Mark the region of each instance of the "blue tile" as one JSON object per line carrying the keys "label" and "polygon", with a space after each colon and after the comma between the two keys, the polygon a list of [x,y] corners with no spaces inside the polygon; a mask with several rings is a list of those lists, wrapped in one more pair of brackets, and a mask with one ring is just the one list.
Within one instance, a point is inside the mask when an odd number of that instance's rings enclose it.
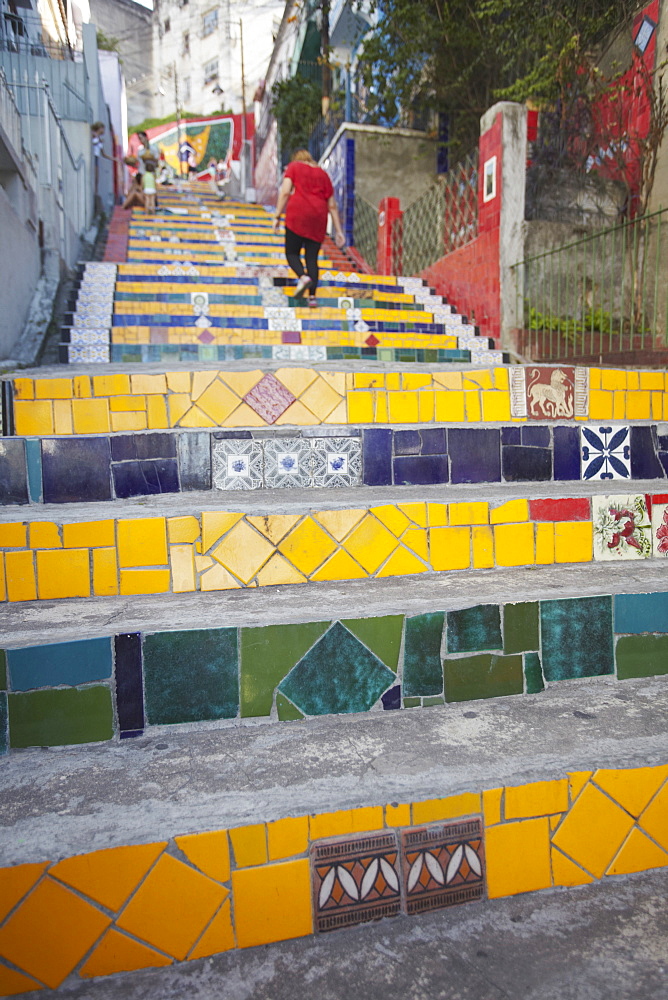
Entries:
{"label": "blue tile", "polygon": [[659,593],[620,595],[614,596],[614,631],[618,634],[668,633],[668,593]]}
{"label": "blue tile", "polygon": [[211,489],[211,441],[209,432],[193,432],[178,434],[178,450],[181,491],[206,490]]}
{"label": "blue tile", "polygon": [[451,469],[451,483],[499,482],[501,478],[500,433],[498,429],[449,428],[448,440]]}
{"label": "blue tile", "polygon": [[140,459],[169,458],[176,458],[175,434],[171,433],[149,433],[144,434],[112,436],[111,441],[111,454],[113,462],[120,461]]}
{"label": "blue tile", "polygon": [[365,485],[392,485],[392,429],[377,429],[363,430],[363,481]]}
{"label": "blue tile", "polygon": [[508,482],[515,481],[547,481],[552,479],[552,453],[550,449],[530,447],[504,446],[502,450],[502,465],[503,479]]}
{"label": "blue tile", "polygon": [[428,485],[449,482],[448,455],[428,455],[396,458],[393,463],[394,483],[398,485]]}
{"label": "blue tile", "polygon": [[401,685],[396,685],[383,694],[381,699],[384,710],[397,710],[401,708]]}
{"label": "blue tile", "polygon": [[36,646],[6,651],[11,690],[22,691],[48,686],[69,685],[74,686],[109,678],[112,671],[111,642],[109,638],[99,638],[71,642]]}
{"label": "blue tile", "polygon": [[57,503],[83,501],[95,501],[111,499],[110,472],[110,452],[109,439],[105,437],[86,437],[88,438],[48,439],[42,442],[42,468],[44,491],[44,501]]}
{"label": "blue tile", "polygon": [[29,494],[30,500],[35,503],[42,502],[43,494],[42,469],[42,456],[41,443],[39,439],[26,439],[25,443]]}
{"label": "blue tile", "polygon": [[631,475],[633,479],[650,479],[665,478],[665,472],[662,464],[657,455],[658,444],[655,426],[631,426]]}
{"label": "blue tile", "polygon": [[116,498],[122,499],[136,496],[153,495],[179,492],[178,466],[175,459],[156,459],[158,460],[132,461],[112,465],[112,473]]}
{"label": "blue tile", "polygon": [[24,439],[18,438],[2,438],[0,442],[0,504],[25,504],[29,502],[27,469]]}
{"label": "blue tile", "polygon": [[126,732],[132,732],[134,736],[144,729],[144,705],[143,694],[141,637],[140,633],[125,633],[114,636],[116,700],[116,709],[121,736]]}
{"label": "blue tile", "polygon": [[398,456],[419,455],[421,450],[421,439],[418,431],[408,430],[403,430],[394,432],[394,453]]}
{"label": "blue tile", "polygon": [[553,428],[553,451],[554,481],[571,481],[580,479],[580,427],[572,427],[558,426]]}
{"label": "blue tile", "polygon": [[445,428],[435,428],[431,429],[421,429],[420,434],[422,442],[421,454],[424,456],[431,455],[443,455],[447,453],[447,449],[446,432]]}
{"label": "blue tile", "polygon": [[521,428],[522,445],[546,448],[550,448],[550,431],[549,427],[533,426],[525,426]]}

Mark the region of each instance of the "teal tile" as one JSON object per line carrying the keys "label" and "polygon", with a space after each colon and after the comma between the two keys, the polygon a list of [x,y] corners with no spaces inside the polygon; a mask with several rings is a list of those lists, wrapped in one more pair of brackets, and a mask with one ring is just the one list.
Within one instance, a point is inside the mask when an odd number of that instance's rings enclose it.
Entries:
{"label": "teal tile", "polygon": [[6,654],[4,650],[0,650],[0,691],[5,691],[7,687],[7,677],[6,658]]}
{"label": "teal tile", "polygon": [[7,651],[6,655],[11,691],[23,691],[42,687],[63,685],[74,686],[110,678],[112,671],[112,654],[111,641],[108,637],[29,647]]}
{"label": "teal tile", "polygon": [[504,656],[487,653],[483,653],[478,655],[444,660],[445,697],[447,702],[456,702],[520,694],[524,691],[522,655]]}
{"label": "teal tile", "polygon": [[217,629],[167,632],[144,636],[143,644],[144,683],[147,720],[149,724],[169,724],[237,717],[239,704],[237,628]]}
{"label": "teal tile", "polygon": [[616,595],[614,599],[615,633],[657,633],[668,632],[668,593],[664,592],[657,593]]}
{"label": "teal tile", "polygon": [[405,631],[403,680],[403,692],[406,697],[428,696],[441,694],[443,690],[443,675],[440,654],[445,612],[438,612],[406,618]]}
{"label": "teal tile", "polygon": [[240,704],[242,717],[270,716],[276,687],[303,656],[321,637],[330,626],[331,622],[312,622],[298,624],[269,626],[254,628],[242,628],[240,640]]}
{"label": "teal tile", "polygon": [[622,636],[617,640],[615,652],[617,675],[620,680],[668,674],[668,635],[657,635],[642,634]]}
{"label": "teal tile", "polygon": [[396,673],[398,666],[402,638],[404,615],[371,618],[340,620],[342,624],[367,646],[382,662]]}
{"label": "teal tile", "polygon": [[471,652],[487,650],[502,650],[500,608],[496,605],[481,605],[461,610],[447,612],[447,650],[451,653]]}
{"label": "teal tile", "polygon": [[0,754],[6,754],[8,747],[8,715],[7,694],[4,692],[0,692]]}
{"label": "teal tile", "polygon": [[39,439],[27,438],[25,441],[28,478],[28,484],[30,499],[33,503],[38,503],[42,502],[43,493],[42,480],[42,463],[41,442]]}
{"label": "teal tile", "polygon": [[67,745],[108,740],[113,737],[113,711],[110,689],[105,684],[82,688],[65,688],[9,694],[8,699],[10,746],[14,748]]}
{"label": "teal tile", "polygon": [[540,655],[535,652],[526,652],[524,658],[524,668],[526,688],[526,694],[532,694],[544,691],[544,681],[541,668]]}
{"label": "teal tile", "polygon": [[504,653],[509,654],[539,649],[539,603],[529,603],[505,604],[503,614]]}
{"label": "teal tile", "polygon": [[612,625],[612,597],[606,596],[585,598],[542,601],[540,607],[541,640],[543,673],[547,681],[552,681],[610,674],[614,671]]}
{"label": "teal tile", "polygon": [[396,680],[395,674],[390,670],[340,623],[336,622],[290,672],[280,685],[279,690],[304,714],[313,716],[317,715],[360,712],[369,710]]}
{"label": "teal tile", "polygon": [[298,721],[304,719],[304,715],[283,695],[279,692],[276,697],[276,708],[279,721]]}

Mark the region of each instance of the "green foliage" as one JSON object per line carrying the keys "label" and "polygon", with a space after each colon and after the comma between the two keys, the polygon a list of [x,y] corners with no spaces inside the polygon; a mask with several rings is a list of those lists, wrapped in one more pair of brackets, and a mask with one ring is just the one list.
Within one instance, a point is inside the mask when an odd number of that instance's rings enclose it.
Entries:
{"label": "green foliage", "polygon": [[[147,118],[135,126],[128,127],[128,134],[131,135],[136,132],[147,131],[151,128],[162,125],[171,123],[176,121],[176,113],[174,112],[162,118]],[[182,111],[180,117],[182,121],[196,119],[202,117],[202,114],[186,111]],[[222,110],[220,114],[226,114]]]}
{"label": "green foliage", "polygon": [[283,152],[293,152],[300,147],[306,147],[313,128],[320,116],[322,92],[320,84],[296,75],[289,79],[277,82],[272,88],[273,112],[277,122]]}
{"label": "green foliage", "polygon": [[559,334],[564,341],[574,346],[581,346],[584,334],[619,335],[633,331],[639,334],[651,332],[650,327],[626,318],[622,319],[599,307],[587,310],[580,319],[570,316],[561,316],[549,313],[543,313],[533,307],[528,307],[525,319],[525,328],[535,332]]}
{"label": "green foliage", "polygon": [[96,35],[97,43],[97,47],[99,50],[110,51],[118,53],[120,50],[120,39],[116,37],[106,35],[102,30],[97,29]]}

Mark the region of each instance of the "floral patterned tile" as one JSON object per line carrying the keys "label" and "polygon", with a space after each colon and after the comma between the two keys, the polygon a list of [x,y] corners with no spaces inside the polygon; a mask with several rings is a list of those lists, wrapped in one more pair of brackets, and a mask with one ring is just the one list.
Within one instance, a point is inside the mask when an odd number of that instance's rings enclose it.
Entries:
{"label": "floral patterned tile", "polygon": [[311,443],[300,438],[292,437],[290,438],[276,438],[264,442],[265,465],[265,487],[270,488],[295,487],[308,487],[312,485],[311,472]]}
{"label": "floral patterned tile", "polygon": [[361,479],[362,459],[361,439],[348,437],[342,438],[327,437],[323,439],[316,439],[313,443],[313,485],[328,487],[346,487],[358,485]]}
{"label": "floral patterned tile", "polygon": [[618,425],[607,425],[605,426],[584,426],[580,428],[581,440],[581,480],[598,480],[631,479],[631,448],[630,427]]}
{"label": "floral patterned tile", "polygon": [[653,547],[653,555],[659,557],[668,557],[668,501],[668,497],[662,495],[661,497],[655,497],[652,504],[652,512],[651,517],[652,525]]}
{"label": "floral patterned tile", "polygon": [[212,478],[214,488],[222,490],[250,490],[263,488],[263,453],[261,443],[257,441],[244,439],[227,439],[212,442]]}
{"label": "floral patterned tile", "polygon": [[417,914],[482,898],[484,887],[484,852],[481,820],[477,818],[438,826],[402,830],[402,862],[406,912],[410,915]]}
{"label": "floral patterned tile", "polygon": [[394,833],[380,833],[333,843],[318,843],[311,848],[311,867],[316,931],[324,932],[397,915],[401,905],[401,890],[399,870],[399,854]]}
{"label": "floral patterned tile", "polygon": [[599,561],[616,561],[620,559],[628,560],[649,558],[652,550],[652,530],[645,495],[617,495],[592,497],[592,512],[594,531],[594,560]]}

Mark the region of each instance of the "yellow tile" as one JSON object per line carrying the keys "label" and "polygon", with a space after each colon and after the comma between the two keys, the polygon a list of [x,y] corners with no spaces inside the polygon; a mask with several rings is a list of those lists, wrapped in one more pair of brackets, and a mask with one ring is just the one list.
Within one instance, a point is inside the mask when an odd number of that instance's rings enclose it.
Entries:
{"label": "yellow tile", "polygon": [[426,562],[428,561],[428,534],[426,529],[420,529],[410,527],[402,537],[402,541],[405,546]]}
{"label": "yellow tile", "polygon": [[502,808],[504,788],[496,788],[494,789],[484,790],[482,794],[483,814],[485,826],[490,826],[500,823],[502,818]]}
{"label": "yellow tile", "polygon": [[336,544],[312,517],[307,517],[295,528],[288,535],[278,546],[280,552],[302,573],[308,576],[329,556],[336,550]]}
{"label": "yellow tile", "polygon": [[509,389],[509,373],[507,368],[500,367],[493,370],[494,381],[494,385],[497,390],[505,390]]}
{"label": "yellow tile", "polygon": [[226,900],[204,933],[188,956],[189,960],[213,956],[236,947],[232,918],[230,900]]}
{"label": "yellow tile", "polygon": [[94,399],[74,399],[72,403],[73,425],[75,434],[106,433],[110,430],[109,411],[109,404],[107,399]]}
{"label": "yellow tile", "polygon": [[641,816],[638,825],[651,836],[664,849],[668,850],[668,785],[664,785]]}
{"label": "yellow tile", "polygon": [[288,532],[300,519],[302,515],[264,515],[260,516],[247,516],[246,520],[274,545],[277,545]]}
{"label": "yellow tile", "polygon": [[391,423],[417,423],[419,419],[418,398],[418,393],[414,391],[398,391],[389,394],[389,417]]}
{"label": "yellow tile", "polygon": [[233,872],[232,879],[236,931],[238,947],[243,948],[304,936],[313,933],[310,868],[308,859],[296,860]]}
{"label": "yellow tile", "polygon": [[462,372],[450,372],[436,371],[432,373],[434,382],[449,390],[462,390]]}
{"label": "yellow tile", "polygon": [[367,512],[365,509],[349,509],[345,510],[337,510],[316,512],[313,516],[337,541],[342,541],[349,532],[360,522]]}
{"label": "yellow tile", "polygon": [[413,825],[457,818],[480,813],[481,805],[480,795],[473,793],[466,793],[458,795],[412,803],[412,821]]}
{"label": "yellow tile", "polygon": [[441,528],[430,528],[430,551],[432,568],[437,571],[461,569],[469,568],[471,559],[470,544],[470,527],[443,527]]}
{"label": "yellow tile", "polygon": [[242,868],[264,864],[268,861],[267,846],[267,837],[265,824],[259,824],[241,827],[229,830],[229,836],[231,841],[235,864],[237,868]]}
{"label": "yellow tile", "polygon": [[484,422],[504,422],[510,420],[511,416],[510,407],[510,396],[509,391],[492,391],[481,391],[482,403],[482,414]]}
{"label": "yellow tile", "polygon": [[468,503],[450,503],[448,506],[448,515],[450,525],[462,525],[485,524],[489,524],[489,504],[486,502],[472,502]]}
{"label": "yellow tile", "polygon": [[368,574],[347,552],[340,549],[319,568],[311,577],[313,581],[344,580],[367,578]]}
{"label": "yellow tile", "polygon": [[50,862],[36,862],[0,868],[0,923],[24,896],[32,889],[48,866]]}
{"label": "yellow tile", "polygon": [[405,390],[423,389],[432,385],[432,378],[431,373],[417,372],[405,372],[401,374],[401,388]]}
{"label": "yellow tile", "polygon": [[175,426],[188,410],[191,405],[190,395],[185,393],[174,393],[168,396],[169,422],[171,427]]}
{"label": "yellow tile", "polygon": [[410,804],[403,804],[395,803],[386,805],[385,810],[385,822],[388,827],[397,828],[404,826],[410,826],[411,822],[411,816],[410,812],[411,808]]}
{"label": "yellow tile", "polygon": [[111,398],[109,402],[110,411],[119,413],[122,412],[146,410],[147,402],[147,397],[143,395],[119,395]]}
{"label": "yellow tile", "polygon": [[122,569],[120,573],[120,594],[124,596],[147,594],[168,593],[170,588],[170,575],[169,570],[157,569],[138,570],[130,569]]}
{"label": "yellow tile", "polygon": [[577,772],[568,772],[569,790],[571,803],[574,802],[577,797],[592,775],[594,773],[590,771],[579,771]]}
{"label": "yellow tile", "polygon": [[4,557],[1,551],[0,553],[0,602],[7,600],[6,582],[5,575],[5,566]]}
{"label": "yellow tile", "polygon": [[191,516],[167,518],[167,523],[169,542],[173,544],[189,544],[194,542],[199,538],[200,532],[200,527],[198,518]]}
{"label": "yellow tile", "polygon": [[478,390],[464,390],[465,399],[466,417],[467,422],[481,422],[481,392]]}
{"label": "yellow tile", "polygon": [[628,812],[633,816],[637,818],[646,807],[668,776],[668,767],[664,766],[616,769],[598,769],[593,776],[594,783],[609,795]]}
{"label": "yellow tile", "polygon": [[378,568],[397,547],[397,539],[389,530],[369,513],[361,522],[344,542],[344,547],[363,567],[369,573],[375,572]]}
{"label": "yellow tile", "polygon": [[248,525],[244,520],[237,524],[233,528],[213,550],[211,554],[217,561],[245,584],[249,583],[274,552],[274,546],[258,532]]}
{"label": "yellow tile", "polygon": [[198,407],[217,424],[222,424],[225,420],[239,406],[239,398],[221,382],[216,379],[202,394],[198,400]]}
{"label": "yellow tile", "polygon": [[52,379],[36,379],[34,385],[35,395],[35,399],[69,399],[73,396],[72,387],[72,380],[68,378],[56,378]]}
{"label": "yellow tile", "polygon": [[540,522],[535,525],[536,531],[536,564],[538,565],[554,563],[554,524],[550,522]]}
{"label": "yellow tile", "polygon": [[117,523],[119,562],[121,567],[161,566],[167,564],[166,522],[163,516],[153,518],[119,519]]}
{"label": "yellow tile", "polygon": [[199,399],[202,394],[214,381],[218,375],[218,370],[211,371],[197,371],[192,374],[192,387],[190,391],[191,398],[193,402]]}
{"label": "yellow tile", "polygon": [[83,375],[73,377],[73,396],[76,398],[87,398],[91,396],[91,380],[89,376]]}
{"label": "yellow tile", "polygon": [[598,879],[602,876],[618,851],[633,825],[633,819],[593,785],[587,784],[553,837],[553,843],[589,873]]}
{"label": "yellow tile", "polygon": [[169,966],[172,960],[156,951],[111,928],[102,938],[79,971],[80,977],[89,978],[108,975],[120,972],[134,971],[145,968]]}
{"label": "yellow tile", "polygon": [[320,423],[319,419],[298,400],[295,400],[275,422],[275,426],[295,425],[302,426],[312,426]]}
{"label": "yellow tile", "polygon": [[297,398],[315,381],[317,374],[314,370],[306,368],[279,368],[274,373],[275,377]]}
{"label": "yellow tile", "polygon": [[481,369],[483,370],[463,371],[463,384],[465,389],[476,387],[486,390],[493,389],[492,371],[489,369]]}
{"label": "yellow tile", "polygon": [[639,387],[643,390],[656,390],[663,391],[664,387],[664,373],[660,371],[645,371],[639,373]]}
{"label": "yellow tile", "polygon": [[567,811],[569,806],[568,795],[568,784],[566,779],[536,782],[518,786],[506,787],[505,806],[505,816],[506,820],[527,818],[545,815],[550,815]]}
{"label": "yellow tile", "polygon": [[491,525],[528,521],[529,517],[529,505],[527,500],[523,499],[515,499],[507,502],[491,509],[489,521]]}
{"label": "yellow tile", "polygon": [[29,524],[29,547],[34,549],[43,548],[61,548],[61,543],[59,529],[55,523],[44,521],[36,521]]}
{"label": "yellow tile", "polygon": [[191,373],[180,371],[166,374],[167,384],[169,391],[175,393],[179,393],[190,394],[191,386]]}
{"label": "yellow tile", "polygon": [[147,873],[167,845],[167,842],[155,842],[149,844],[111,848],[73,856],[57,863],[48,871],[50,875],[98,903],[115,912],[119,910]]}
{"label": "yellow tile", "polygon": [[590,562],[593,557],[593,527],[592,522],[582,522],[558,522],[554,524],[555,538],[555,562],[560,563]]}
{"label": "yellow tile", "polygon": [[612,419],[613,411],[613,394],[608,391],[602,391],[590,389],[589,410],[589,416],[591,420],[601,420]]}
{"label": "yellow tile", "polygon": [[377,807],[368,807],[356,808],[351,810],[352,824],[354,833],[358,833],[383,829],[384,825],[383,810],[383,806]]}
{"label": "yellow tile", "polygon": [[623,390],[613,392],[613,409],[612,418],[616,420],[625,418],[626,412],[626,399],[627,393]]}
{"label": "yellow tile", "polygon": [[223,512],[204,512],[202,515],[202,551],[207,552],[216,541],[220,538],[242,519],[243,513]]}
{"label": "yellow tile", "polygon": [[372,424],[374,421],[374,399],[372,391],[356,391],[347,393],[347,402],[348,422],[351,424]]}
{"label": "yellow tile", "polygon": [[601,376],[601,388],[609,390],[624,390],[627,386],[627,374],[626,370],[607,369],[602,369],[600,374]]}
{"label": "yellow tile", "polygon": [[131,374],[131,389],[132,393],[145,394],[160,394],[165,395],[167,392],[167,383],[165,374],[155,374],[151,375],[145,374]]}
{"label": "yellow tile", "polygon": [[72,434],[72,413],[70,400],[54,400],[54,429],[56,434],[61,435],[68,435]]}
{"label": "yellow tile", "polygon": [[147,417],[146,413],[138,412],[121,412],[111,414],[111,428],[113,432],[130,431],[139,431],[147,429]]}
{"label": "yellow tile", "polygon": [[419,502],[417,503],[400,503],[396,505],[412,522],[420,527],[427,527],[427,504]]}
{"label": "yellow tile", "polygon": [[117,926],[179,960],[184,959],[216,912],[228,893],[225,888],[169,855],[163,854],[116,921]]}
{"label": "yellow tile", "polygon": [[429,527],[439,527],[448,525],[448,505],[439,503],[428,503],[428,517]]}
{"label": "yellow tile", "polygon": [[344,396],[346,391],[345,373],[328,372],[322,371],[320,374],[320,378],[324,380],[336,392],[341,396]]}
{"label": "yellow tile", "polygon": [[433,423],[435,414],[435,394],[433,391],[423,390],[418,393],[418,414],[420,423]]}
{"label": "yellow tile", "polygon": [[387,390],[394,391],[398,391],[401,386],[401,376],[399,372],[391,372],[387,373],[385,382]]}
{"label": "yellow tile", "polygon": [[563,813],[557,813],[549,816],[550,828],[552,832],[556,829],[563,818]]}
{"label": "yellow tile", "polygon": [[129,375],[123,374],[107,375],[93,376],[93,391],[95,396],[110,396],[130,393],[130,380]]}
{"label": "yellow tile", "polygon": [[268,855],[270,862],[303,854],[308,850],[308,841],[309,825],[307,816],[287,818],[267,823]]}
{"label": "yellow tile", "polygon": [[610,875],[626,874],[664,867],[668,866],[668,854],[654,843],[638,829],[633,829],[616,857],[607,870],[605,874]]}
{"label": "yellow tile", "polygon": [[220,565],[214,565],[213,567],[203,572],[200,579],[200,590],[203,592],[232,589],[240,589],[240,585],[224,567]]}
{"label": "yellow tile", "polygon": [[38,436],[54,434],[53,404],[49,401],[32,402],[15,400],[13,406],[16,436]]}
{"label": "yellow tile", "polygon": [[553,882],[555,886],[569,887],[591,883],[594,880],[558,850],[555,848],[552,849],[552,860]]}
{"label": "yellow tile", "polygon": [[172,592],[177,593],[191,592],[196,590],[196,582],[193,545],[170,545],[170,562],[172,577]]}
{"label": "yellow tile", "polygon": [[36,600],[37,596],[34,567],[33,552],[29,551],[7,551],[5,555],[5,569],[7,593],[7,600],[12,601]]}
{"label": "yellow tile", "polygon": [[533,564],[535,559],[534,540],[534,524],[530,522],[526,523],[495,525],[494,530],[495,557],[497,566],[516,566]]}
{"label": "yellow tile", "polygon": [[385,505],[369,509],[371,513],[374,515],[398,538],[410,524],[410,520],[394,505]]}
{"label": "yellow tile", "polygon": [[90,565],[88,549],[69,549],[67,550],[41,550],[37,552],[37,575],[39,600],[90,596]]}
{"label": "yellow tile", "polygon": [[487,864],[488,897],[494,898],[543,889],[551,885],[550,831],[547,817],[510,823],[505,823],[487,828],[485,838],[485,848]]}
{"label": "yellow tile", "polygon": [[650,393],[647,391],[628,391],[626,394],[626,415],[627,419],[650,419]]}
{"label": "yellow tile", "polygon": [[111,520],[79,522],[63,525],[63,544],[65,548],[87,547],[92,548],[98,546],[112,546],[115,542],[115,521]]}
{"label": "yellow tile", "polygon": [[654,420],[663,420],[663,393],[657,392],[651,392],[651,418]]}
{"label": "yellow tile", "polygon": [[175,841],[180,850],[184,853],[188,860],[207,876],[219,882],[225,882],[229,880],[230,874],[230,854],[226,830],[174,837]]}
{"label": "yellow tile", "polygon": [[332,389],[330,385],[321,378],[315,380],[301,396],[300,401],[321,421],[328,417],[341,402],[341,396]]}
{"label": "yellow tile", "polygon": [[224,421],[224,426],[228,428],[235,427],[242,427],[246,428],[257,427],[267,427],[266,423],[262,417],[257,413],[246,403],[242,402]]}
{"label": "yellow tile", "polygon": [[377,577],[382,578],[393,576],[401,576],[412,575],[427,572],[428,567],[421,562],[413,552],[409,551],[400,545],[385,563],[377,572]]}
{"label": "yellow tile", "polygon": [[626,370],[626,388],[629,390],[637,390],[640,388],[639,381],[639,373],[635,371]]}
{"label": "yellow tile", "polygon": [[491,527],[487,526],[473,526],[472,532],[473,564],[474,568],[493,568],[495,564],[494,559],[494,551],[493,532]]}
{"label": "yellow tile", "polygon": [[590,390],[593,389],[597,390],[601,388],[601,369],[595,368],[590,368],[589,372]]}
{"label": "yellow tile", "polygon": [[242,371],[236,372],[230,372],[224,371],[219,373],[219,377],[242,399],[265,375],[260,369],[246,372]]}
{"label": "yellow tile", "polygon": [[110,923],[111,919],[54,880],[46,877],[11,916],[0,930],[0,954],[54,990],[58,987],[86,954]]}
{"label": "yellow tile", "polygon": [[32,379],[24,378],[17,378],[13,380],[13,389],[14,401],[21,400],[21,401],[35,399],[34,388],[34,384]]}
{"label": "yellow tile", "polygon": [[334,812],[316,814],[309,816],[309,828],[311,841],[338,836],[347,835],[353,832],[353,828],[351,810],[343,810]]}
{"label": "yellow tile", "polygon": [[97,596],[112,596],[118,594],[118,578],[117,555],[115,548],[98,548],[92,550],[93,572],[93,593]]}

